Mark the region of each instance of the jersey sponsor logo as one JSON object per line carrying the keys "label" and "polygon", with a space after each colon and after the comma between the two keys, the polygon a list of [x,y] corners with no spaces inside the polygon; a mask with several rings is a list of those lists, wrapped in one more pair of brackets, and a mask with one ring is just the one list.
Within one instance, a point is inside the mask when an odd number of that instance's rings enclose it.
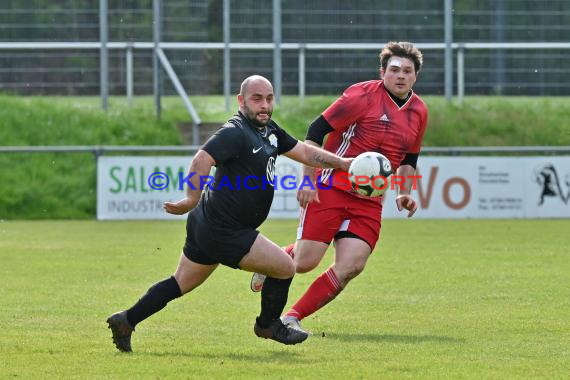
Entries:
{"label": "jersey sponsor logo", "polygon": [[255,154],[261,150],[263,148],[261,147],[257,148],[258,149],[254,148],[253,148],[252,152],[254,153],[252,154]]}
{"label": "jersey sponsor logo", "polygon": [[390,121],[387,115],[385,114],[383,114],[380,118],[379,120],[382,122],[390,122]]}
{"label": "jersey sponsor logo", "polygon": [[275,174],[275,158],[273,157],[269,157],[269,158],[266,169],[266,178],[269,184],[273,187],[274,180]]}

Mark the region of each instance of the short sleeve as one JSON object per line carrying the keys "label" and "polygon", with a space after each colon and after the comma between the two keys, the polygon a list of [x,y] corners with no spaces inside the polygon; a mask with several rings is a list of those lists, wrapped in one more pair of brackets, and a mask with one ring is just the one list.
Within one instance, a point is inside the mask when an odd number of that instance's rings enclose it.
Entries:
{"label": "short sleeve", "polygon": [[276,129],[276,133],[278,145],[278,154],[281,155],[289,151],[294,148],[298,141],[298,140],[290,135],[282,128],[275,124]]}
{"label": "short sleeve", "polygon": [[240,129],[231,123],[227,123],[210,137],[203,146],[202,149],[211,155],[214,159],[216,163],[216,166],[232,158],[236,158],[238,156],[243,145],[244,137],[243,133]]}
{"label": "short sleeve", "polygon": [[364,115],[369,109],[369,95],[360,84],[355,84],[346,89],[342,95],[331,105],[323,112],[323,116],[333,129],[338,130],[346,129]]}

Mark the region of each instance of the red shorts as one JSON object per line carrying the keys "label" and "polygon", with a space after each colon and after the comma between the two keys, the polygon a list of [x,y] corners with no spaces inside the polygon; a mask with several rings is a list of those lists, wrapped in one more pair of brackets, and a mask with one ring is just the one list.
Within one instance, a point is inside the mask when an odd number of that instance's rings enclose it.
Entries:
{"label": "red shorts", "polygon": [[381,222],[382,205],[378,198],[369,199],[356,197],[346,191],[333,188],[327,189],[318,189],[320,203],[312,202],[305,209],[301,209],[300,221],[297,233],[297,239],[310,240],[330,243],[338,232],[347,231],[356,235],[364,240],[373,250],[379,237]]}

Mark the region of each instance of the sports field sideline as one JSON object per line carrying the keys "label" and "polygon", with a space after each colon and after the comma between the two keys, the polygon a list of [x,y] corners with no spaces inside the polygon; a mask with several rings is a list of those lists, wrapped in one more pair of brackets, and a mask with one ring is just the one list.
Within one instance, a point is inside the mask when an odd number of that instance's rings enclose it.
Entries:
{"label": "sports field sideline", "polygon": [[[149,286],[175,269],[184,235],[184,222],[0,221],[0,300],[0,378],[297,378],[549,378],[567,378],[570,368],[570,259],[568,235],[570,220],[466,220],[456,221],[422,220],[387,220],[383,222],[383,236],[366,269],[336,301],[302,323],[313,335],[303,344],[289,347],[255,337],[252,327],[259,308],[259,295],[248,290],[250,274],[220,267],[208,282],[188,296],[172,302],[167,309],[139,325],[133,337],[133,355],[116,352],[104,319],[111,313],[132,304]],[[261,231],[282,245],[294,239],[296,221],[267,221]],[[296,276],[291,289],[289,303],[293,302],[316,275],[332,261],[329,255],[314,273]]]}

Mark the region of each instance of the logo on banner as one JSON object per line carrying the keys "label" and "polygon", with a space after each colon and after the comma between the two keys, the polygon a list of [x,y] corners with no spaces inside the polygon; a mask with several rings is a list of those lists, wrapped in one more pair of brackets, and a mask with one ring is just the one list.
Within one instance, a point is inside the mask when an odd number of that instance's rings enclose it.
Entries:
{"label": "logo on banner", "polygon": [[539,207],[543,205],[546,197],[550,197],[559,198],[564,204],[568,204],[568,200],[570,199],[570,172],[565,174],[564,181],[563,183],[562,180],[553,164],[549,163],[535,168],[534,172],[535,180],[541,188],[538,203]]}

